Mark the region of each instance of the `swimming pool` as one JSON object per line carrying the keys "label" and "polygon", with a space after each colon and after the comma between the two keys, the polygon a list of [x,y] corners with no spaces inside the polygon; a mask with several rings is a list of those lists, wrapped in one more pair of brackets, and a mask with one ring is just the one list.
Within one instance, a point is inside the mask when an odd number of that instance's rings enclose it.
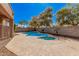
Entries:
{"label": "swimming pool", "polygon": [[31,31],[23,33],[26,34],[28,36],[38,36],[38,38],[46,40],[55,40],[57,38],[53,37],[49,37],[49,35],[44,33],[36,32],[34,31]]}

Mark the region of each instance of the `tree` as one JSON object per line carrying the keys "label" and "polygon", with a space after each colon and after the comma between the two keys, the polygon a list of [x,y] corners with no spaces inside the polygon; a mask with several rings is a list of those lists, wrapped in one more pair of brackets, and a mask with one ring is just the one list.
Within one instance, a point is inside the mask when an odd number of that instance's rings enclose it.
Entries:
{"label": "tree", "polygon": [[30,26],[34,28],[38,28],[39,26],[38,22],[39,23],[37,20],[37,17],[32,17],[32,19],[29,23]]}
{"label": "tree", "polygon": [[48,8],[38,16],[37,17],[33,17],[31,22],[28,24],[32,27],[37,27],[35,28],[44,27],[42,26],[47,27],[52,27],[52,8]]}
{"label": "tree", "polygon": [[39,19],[41,24],[39,25],[47,27],[52,27],[52,8],[47,8],[44,12],[39,15]]}
{"label": "tree", "polygon": [[[58,11],[56,15],[57,18],[57,22],[59,25],[64,25],[64,24],[67,24],[67,25],[70,24],[70,25],[78,25],[79,24],[79,5],[76,5],[74,6],[72,4],[69,4],[70,7],[64,8]],[[67,4],[68,5],[68,4]]]}
{"label": "tree", "polygon": [[16,31],[16,24],[14,24],[14,31]]}
{"label": "tree", "polygon": [[68,18],[69,17],[71,13],[71,9],[68,9],[65,8],[61,9],[61,10],[57,12],[56,16],[57,20],[57,23],[60,25],[69,24],[68,21],[69,21]]}
{"label": "tree", "polygon": [[70,21],[72,25],[78,25],[79,23],[79,4],[70,4],[72,8],[71,7],[72,14],[70,16],[71,21],[70,19]]}
{"label": "tree", "polygon": [[21,20],[20,22],[19,20],[19,24],[23,27],[27,25],[28,23],[29,22],[25,20]]}

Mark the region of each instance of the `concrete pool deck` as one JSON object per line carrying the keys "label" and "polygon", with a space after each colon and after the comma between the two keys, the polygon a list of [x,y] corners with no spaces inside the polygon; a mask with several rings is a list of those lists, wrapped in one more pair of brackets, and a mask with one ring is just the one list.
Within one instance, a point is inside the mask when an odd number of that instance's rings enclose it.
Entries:
{"label": "concrete pool deck", "polygon": [[59,40],[46,40],[38,39],[38,37],[34,36],[27,36],[24,34],[20,33],[16,35],[5,47],[10,51],[14,53],[19,56],[75,56],[79,55],[79,41],[70,39],[70,38],[59,37]]}

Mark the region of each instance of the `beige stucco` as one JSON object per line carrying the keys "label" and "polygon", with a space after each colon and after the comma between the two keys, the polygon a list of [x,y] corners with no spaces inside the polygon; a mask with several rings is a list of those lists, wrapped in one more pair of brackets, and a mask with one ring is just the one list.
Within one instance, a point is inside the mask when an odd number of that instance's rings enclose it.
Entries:
{"label": "beige stucco", "polygon": [[0,34],[1,32],[0,36],[0,39],[9,38],[9,37],[13,37],[14,33],[14,25],[13,16],[13,12],[11,8],[10,4],[6,3],[0,3],[0,16],[1,20],[0,18],[1,22],[0,20],[1,27],[0,27],[1,29]]}
{"label": "beige stucco", "polygon": [[9,18],[13,19],[13,14],[10,4],[6,3],[1,3],[0,6],[0,12],[1,10],[0,14],[1,13]]}

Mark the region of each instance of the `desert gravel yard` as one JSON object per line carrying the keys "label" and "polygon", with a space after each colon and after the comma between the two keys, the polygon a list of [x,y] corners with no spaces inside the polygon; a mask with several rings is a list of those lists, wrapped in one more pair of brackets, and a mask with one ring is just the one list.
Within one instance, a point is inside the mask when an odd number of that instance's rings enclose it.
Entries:
{"label": "desert gravel yard", "polygon": [[57,40],[46,40],[38,39],[38,37],[34,36],[27,36],[23,34],[19,33],[21,34],[15,36],[6,46],[7,49],[15,54],[19,56],[70,56],[74,55],[75,56],[79,55],[79,41],[70,39],[70,38],[59,37],[59,40],[55,39]]}

